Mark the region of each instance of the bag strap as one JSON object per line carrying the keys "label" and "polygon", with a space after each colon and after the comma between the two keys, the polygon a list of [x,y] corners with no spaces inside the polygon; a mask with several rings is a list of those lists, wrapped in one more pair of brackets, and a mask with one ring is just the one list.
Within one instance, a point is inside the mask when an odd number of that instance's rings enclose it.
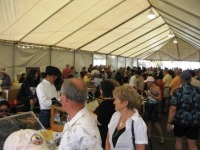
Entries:
{"label": "bag strap", "polygon": [[150,150],[154,150],[153,149],[152,143],[150,138],[148,138],[148,145],[150,146]]}
{"label": "bag strap", "polygon": [[134,120],[132,120],[131,130],[132,134],[132,140],[134,148],[135,148],[135,140],[134,127]]}
{"label": "bag strap", "polygon": [[[131,130],[132,134],[132,140],[134,148],[135,148],[135,140],[134,127],[134,120],[132,120]],[[152,143],[150,139],[148,139],[149,147],[150,145],[150,150],[154,150],[153,149]]]}

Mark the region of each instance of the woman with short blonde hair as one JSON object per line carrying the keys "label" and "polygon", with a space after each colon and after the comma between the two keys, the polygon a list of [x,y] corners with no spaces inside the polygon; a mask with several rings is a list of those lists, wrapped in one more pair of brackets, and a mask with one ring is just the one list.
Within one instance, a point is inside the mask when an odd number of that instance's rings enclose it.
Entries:
{"label": "woman with short blonde hair", "polygon": [[122,101],[120,102],[127,101],[128,101],[127,107],[128,109],[132,109],[136,108],[139,100],[138,97],[139,95],[136,90],[133,90],[133,88],[127,84],[124,85],[119,87],[118,87],[113,91],[113,95],[114,95],[120,99]]}
{"label": "woman with short blonde hair", "polygon": [[[108,126],[108,133],[106,141],[106,150],[118,150],[123,149],[132,150],[136,149],[137,150],[144,150],[146,146],[144,145],[148,143],[147,132],[147,128],[145,123],[141,117],[140,116],[136,108],[139,100],[138,101],[138,96],[139,96],[136,90],[127,84],[120,86],[115,88],[114,92],[113,90],[113,95],[115,99],[114,103],[116,112],[114,113]],[[135,140],[132,139],[133,135],[135,138]]]}

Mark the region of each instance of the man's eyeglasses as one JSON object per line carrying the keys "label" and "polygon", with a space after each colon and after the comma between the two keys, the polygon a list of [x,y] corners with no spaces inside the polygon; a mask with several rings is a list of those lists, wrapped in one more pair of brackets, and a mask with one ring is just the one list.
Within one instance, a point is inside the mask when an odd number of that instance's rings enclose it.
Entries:
{"label": "man's eyeglasses", "polygon": [[8,113],[9,111],[9,109],[0,109],[1,114],[3,112]]}

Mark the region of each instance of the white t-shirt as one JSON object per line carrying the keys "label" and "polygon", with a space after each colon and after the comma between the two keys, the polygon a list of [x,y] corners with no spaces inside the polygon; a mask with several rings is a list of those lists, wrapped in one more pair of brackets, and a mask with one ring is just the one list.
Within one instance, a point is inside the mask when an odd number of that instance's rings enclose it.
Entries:
{"label": "white t-shirt", "polygon": [[70,121],[65,124],[61,141],[59,148],[59,150],[102,150],[101,143],[101,139],[99,131],[96,124],[93,119],[85,107],[84,109],[80,110]]}
{"label": "white t-shirt", "polygon": [[91,71],[91,75],[99,74],[98,75],[100,74],[99,70],[95,69]]}
{"label": "white t-shirt", "polygon": [[116,144],[115,148],[113,147],[112,136],[116,128],[120,118],[121,114],[120,112],[115,112],[112,117],[108,126],[109,137],[109,141],[111,148],[111,150],[134,150],[134,148],[132,138],[132,133],[131,129],[132,121],[134,121],[134,130],[135,140],[135,144],[148,144],[147,131],[147,127],[145,123],[138,113],[138,112],[135,108],[134,110],[135,112],[133,116],[127,120],[126,124],[126,128],[124,132],[120,135]]}

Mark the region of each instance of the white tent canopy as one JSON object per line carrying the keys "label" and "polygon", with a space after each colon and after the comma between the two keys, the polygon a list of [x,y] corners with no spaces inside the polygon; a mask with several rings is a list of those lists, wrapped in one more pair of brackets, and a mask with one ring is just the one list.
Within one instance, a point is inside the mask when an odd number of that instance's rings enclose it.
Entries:
{"label": "white tent canopy", "polygon": [[[182,61],[196,61],[200,62],[200,0],[176,0],[172,1],[162,0],[87,0],[61,0],[57,1],[41,0],[0,0],[0,49],[1,53],[0,66],[5,66],[15,74],[15,72],[22,72],[22,68],[26,66],[39,66],[43,69],[48,65],[55,65],[61,69],[67,63],[72,64],[76,67],[78,71],[83,67],[93,63],[93,54],[97,54],[106,55],[107,64],[111,64],[115,68],[127,66],[127,64],[135,64],[135,60],[140,59],[159,60]],[[147,17],[150,9],[155,13],[155,18],[150,21]],[[173,36],[169,38],[168,35],[171,30],[173,32]],[[178,44],[172,42],[176,36]]]}

